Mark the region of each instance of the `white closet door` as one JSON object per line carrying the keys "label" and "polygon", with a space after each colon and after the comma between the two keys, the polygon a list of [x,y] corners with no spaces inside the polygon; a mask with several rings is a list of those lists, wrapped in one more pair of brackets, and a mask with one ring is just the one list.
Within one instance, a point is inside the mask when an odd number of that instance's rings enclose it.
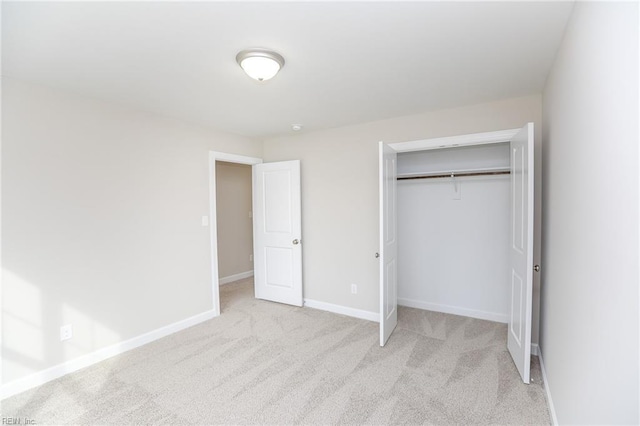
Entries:
{"label": "white closet door", "polygon": [[300,165],[299,160],[259,164],[253,166],[254,256],[255,298],[263,299],[298,306],[303,305],[301,261],[301,210]]}
{"label": "white closet door", "polygon": [[534,205],[533,201],[534,189],[534,157],[533,153],[534,135],[533,123],[528,123],[515,136],[511,142],[511,225],[510,248],[510,278],[511,282],[510,315],[508,327],[508,349],[524,382],[529,384],[530,374],[533,268],[533,225]]}
{"label": "white closet door", "polygon": [[397,324],[397,197],[397,154],[395,150],[380,141],[379,155],[380,225],[380,337],[380,345],[384,346]]}

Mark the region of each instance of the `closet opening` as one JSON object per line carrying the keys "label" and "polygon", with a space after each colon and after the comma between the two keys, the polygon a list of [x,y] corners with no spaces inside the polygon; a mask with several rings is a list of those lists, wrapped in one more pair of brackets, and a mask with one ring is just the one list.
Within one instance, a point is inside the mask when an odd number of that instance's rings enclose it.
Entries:
{"label": "closet opening", "polygon": [[527,123],[524,128],[449,137],[379,145],[380,243],[378,256],[380,263],[380,345],[384,346],[398,323],[398,305],[507,323],[507,347],[524,383],[530,383],[530,369],[533,285],[534,159],[534,123]]}
{"label": "closet opening", "polygon": [[507,323],[509,308],[509,235],[510,159],[508,142],[492,144],[399,153],[397,157],[397,176],[398,290],[397,297],[398,305]]}

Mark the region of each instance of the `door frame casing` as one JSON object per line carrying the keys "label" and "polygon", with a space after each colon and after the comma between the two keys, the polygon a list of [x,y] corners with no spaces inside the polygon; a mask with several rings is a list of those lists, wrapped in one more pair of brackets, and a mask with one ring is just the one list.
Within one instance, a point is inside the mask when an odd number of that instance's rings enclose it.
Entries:
{"label": "door frame casing", "polygon": [[521,129],[519,128],[497,131],[462,135],[454,136],[394,143],[387,144],[399,153],[456,147],[478,145],[501,143],[510,141]]}
{"label": "door frame casing", "polygon": [[[221,161],[239,164],[252,165],[264,163],[262,158],[252,157],[228,153],[209,151],[209,221],[210,235],[211,257],[212,291],[212,304],[215,317],[220,315],[220,297],[219,293],[218,260],[217,220],[217,207],[216,198],[217,194],[216,171],[216,161]],[[252,180],[252,193],[253,191],[253,178]]]}

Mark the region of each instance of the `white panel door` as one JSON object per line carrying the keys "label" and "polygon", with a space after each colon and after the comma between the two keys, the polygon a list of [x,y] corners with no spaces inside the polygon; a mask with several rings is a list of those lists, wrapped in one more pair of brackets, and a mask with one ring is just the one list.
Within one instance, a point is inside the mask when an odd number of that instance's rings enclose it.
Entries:
{"label": "white panel door", "polygon": [[298,306],[303,305],[301,261],[301,205],[300,182],[300,160],[288,161],[253,165],[254,264],[255,298],[263,299]]}
{"label": "white panel door", "polygon": [[510,273],[511,286],[510,305],[510,316],[508,326],[508,349],[524,382],[529,384],[530,378],[531,335],[532,309],[533,267],[533,230],[534,208],[533,198],[534,192],[534,130],[533,123],[529,123],[514,136],[511,142],[511,192]]}
{"label": "white panel door", "polygon": [[397,196],[397,154],[395,150],[380,141],[379,154],[379,192],[380,210],[379,214],[380,222],[380,251],[379,255],[380,267],[380,345],[384,346],[397,324]]}

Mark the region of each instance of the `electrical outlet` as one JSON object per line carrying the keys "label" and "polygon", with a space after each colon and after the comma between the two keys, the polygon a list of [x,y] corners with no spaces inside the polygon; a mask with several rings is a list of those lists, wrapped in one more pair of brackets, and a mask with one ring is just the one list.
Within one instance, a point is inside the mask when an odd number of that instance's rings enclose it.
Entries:
{"label": "electrical outlet", "polygon": [[60,341],[65,341],[70,339],[73,337],[73,333],[72,324],[67,324],[69,325],[65,325],[60,328]]}
{"label": "electrical outlet", "polygon": [[253,262],[253,256],[251,253],[249,256],[249,261],[252,262]]}
{"label": "electrical outlet", "polygon": [[351,293],[353,294],[357,294],[357,285],[355,284],[351,284]]}

